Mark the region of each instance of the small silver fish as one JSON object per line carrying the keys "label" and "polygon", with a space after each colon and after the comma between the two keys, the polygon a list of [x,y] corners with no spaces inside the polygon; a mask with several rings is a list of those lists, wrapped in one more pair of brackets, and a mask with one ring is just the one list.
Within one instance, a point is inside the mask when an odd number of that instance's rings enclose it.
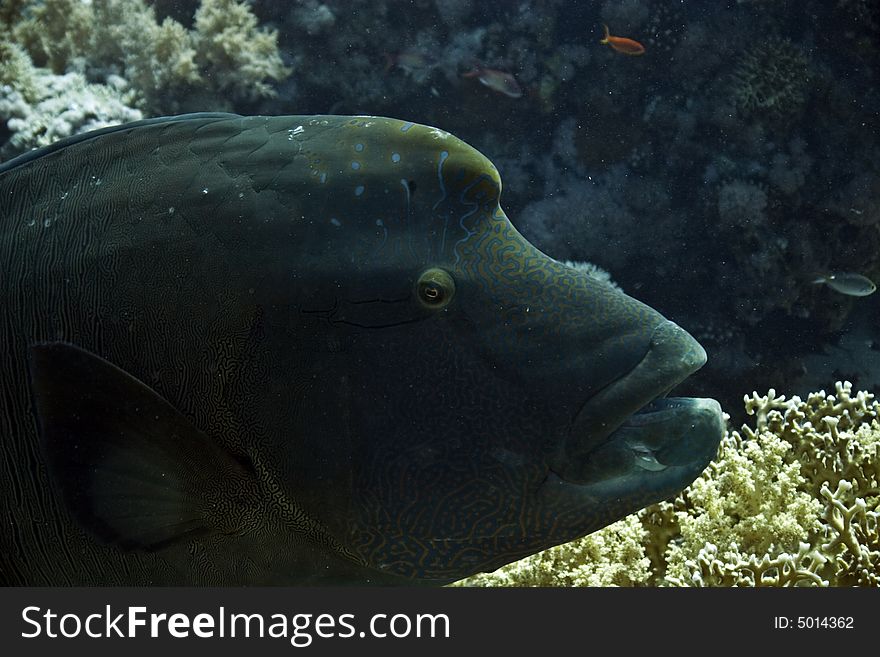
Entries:
{"label": "small silver fish", "polygon": [[813,284],[824,284],[836,291],[842,294],[859,297],[867,296],[873,293],[877,288],[874,282],[861,274],[845,272],[825,275],[821,275],[813,281]]}
{"label": "small silver fish", "polygon": [[471,71],[461,74],[465,78],[477,78],[480,83],[494,91],[512,98],[520,98],[523,94],[523,90],[512,74],[499,70],[487,68],[477,65]]}

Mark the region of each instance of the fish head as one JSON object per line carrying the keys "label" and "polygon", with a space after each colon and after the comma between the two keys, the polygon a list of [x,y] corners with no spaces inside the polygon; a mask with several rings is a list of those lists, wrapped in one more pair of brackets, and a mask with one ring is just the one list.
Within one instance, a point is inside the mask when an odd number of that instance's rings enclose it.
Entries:
{"label": "fish head", "polygon": [[[321,331],[335,335],[345,357],[329,377],[336,380],[338,436],[345,435],[344,485],[334,488],[350,511],[335,532],[368,567],[412,580],[445,582],[490,569],[589,533],[647,505],[671,497],[691,482],[714,456],[723,431],[721,410],[714,400],[665,398],[666,393],[705,362],[706,352],[689,334],[654,310],[604,283],[545,255],[520,235],[500,207],[501,181],[495,166],[482,154],[443,130],[389,119],[351,118],[325,166],[341,181],[320,211],[325,238],[346,234],[345,247],[326,250],[327,272],[349,272],[311,281],[304,289],[316,291],[301,309]],[[328,432],[315,432],[313,451],[320,451]]]}

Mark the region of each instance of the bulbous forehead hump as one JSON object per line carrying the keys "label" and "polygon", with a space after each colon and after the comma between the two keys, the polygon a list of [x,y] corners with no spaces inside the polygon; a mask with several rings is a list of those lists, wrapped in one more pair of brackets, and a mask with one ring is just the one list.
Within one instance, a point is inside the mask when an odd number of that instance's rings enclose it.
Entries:
{"label": "bulbous forehead hump", "polygon": [[367,193],[372,182],[411,181],[421,196],[429,195],[433,203],[441,203],[446,195],[455,194],[458,201],[487,200],[497,202],[501,188],[500,176],[491,161],[474,148],[444,130],[403,120],[368,116],[347,117],[331,116],[309,117],[272,117],[265,130],[272,135],[271,141],[278,144],[279,152],[284,151],[298,160],[304,157],[317,180],[340,182],[340,178],[350,179],[355,188]]}

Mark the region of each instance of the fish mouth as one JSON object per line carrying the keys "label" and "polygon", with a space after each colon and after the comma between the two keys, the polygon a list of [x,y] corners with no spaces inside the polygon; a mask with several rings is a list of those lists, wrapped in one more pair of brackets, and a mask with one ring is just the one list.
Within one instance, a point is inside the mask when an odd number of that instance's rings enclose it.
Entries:
{"label": "fish mouth", "polygon": [[588,507],[629,499],[634,503],[632,508],[624,511],[621,515],[673,496],[690,484],[708,465],[715,456],[725,429],[724,418],[718,401],[702,398],[657,398],[628,418],[600,445],[591,450],[584,458],[559,471],[552,468],[542,488],[542,494],[557,501],[562,499]]}
{"label": "fish mouth", "polygon": [[[669,467],[694,462],[708,464],[720,439],[719,427],[724,427],[720,408],[714,400],[665,397],[670,390],[705,363],[707,353],[692,336],[672,322],[664,319],[655,328],[648,341],[644,356],[633,368],[590,397],[582,406],[573,420],[568,438],[551,467],[563,480],[575,484],[591,484],[618,476],[622,473],[644,474],[650,472],[662,472]],[[704,446],[698,436],[702,431],[714,447]]]}

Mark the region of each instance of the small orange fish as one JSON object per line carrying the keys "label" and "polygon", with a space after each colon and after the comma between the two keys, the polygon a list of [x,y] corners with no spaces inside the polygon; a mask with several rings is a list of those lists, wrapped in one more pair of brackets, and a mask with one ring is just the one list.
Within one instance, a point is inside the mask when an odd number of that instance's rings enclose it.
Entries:
{"label": "small orange fish", "polygon": [[522,89],[512,74],[497,70],[485,68],[478,65],[473,70],[462,74],[462,77],[469,78],[476,77],[481,83],[494,91],[501,93],[512,98],[520,98],[523,94]]}
{"label": "small orange fish", "polygon": [[639,42],[629,38],[613,36],[610,35],[608,26],[603,24],[605,36],[600,42],[600,44],[606,44],[611,46],[615,51],[629,55],[642,55],[645,51],[645,47]]}

